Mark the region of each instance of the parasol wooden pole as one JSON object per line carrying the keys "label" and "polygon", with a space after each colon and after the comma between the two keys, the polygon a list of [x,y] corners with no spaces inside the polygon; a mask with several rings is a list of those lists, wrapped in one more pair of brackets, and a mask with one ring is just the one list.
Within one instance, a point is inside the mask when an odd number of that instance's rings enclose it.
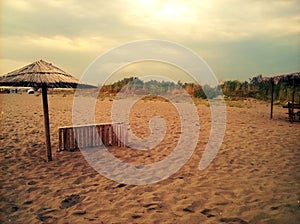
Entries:
{"label": "parasol wooden pole", "polygon": [[292,109],[291,123],[293,123],[294,119],[294,111],[295,97],[295,80],[293,77],[293,84],[292,99],[292,107],[291,111]]}
{"label": "parasol wooden pole", "polygon": [[48,107],[47,90],[47,86],[48,85],[44,84],[42,86],[42,98],[43,102],[44,120],[45,131],[46,143],[46,160],[47,162],[52,161],[52,153],[51,148],[50,135],[49,118]]}
{"label": "parasol wooden pole", "polygon": [[270,80],[271,84],[270,82],[271,86],[271,102],[270,115],[270,119],[274,118],[273,117],[273,107],[274,93],[274,80],[272,79]]}

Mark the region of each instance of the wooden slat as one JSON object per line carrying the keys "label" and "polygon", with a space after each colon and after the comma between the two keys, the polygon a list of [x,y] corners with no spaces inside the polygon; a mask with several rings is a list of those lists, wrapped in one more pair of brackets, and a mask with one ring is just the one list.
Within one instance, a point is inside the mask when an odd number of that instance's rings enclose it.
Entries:
{"label": "wooden slat", "polygon": [[103,131],[104,139],[104,145],[108,145],[109,133],[108,131],[109,129],[107,124],[104,125],[104,131],[103,129],[104,133]]}
{"label": "wooden slat", "polygon": [[71,149],[70,146],[71,145],[70,142],[71,142],[70,135],[70,129],[69,127],[66,131],[66,143],[67,141],[66,147],[70,150]]}
{"label": "wooden slat", "polygon": [[71,150],[75,150],[76,147],[75,146],[74,129],[72,127],[70,130],[69,128],[70,134],[70,148]]}
{"label": "wooden slat", "polygon": [[63,147],[63,128],[59,128],[59,132],[58,130],[59,134],[59,146],[58,151],[60,151],[64,150]]}
{"label": "wooden slat", "polygon": [[80,142],[79,147],[82,148],[84,147],[83,129],[82,127],[79,127],[79,144]]}
{"label": "wooden slat", "polygon": [[108,143],[109,145],[113,145],[113,134],[112,125],[108,125]]}
{"label": "wooden slat", "polygon": [[67,144],[66,140],[67,136],[66,137],[67,133],[67,129],[63,129],[63,144],[64,142],[63,147],[65,151],[67,148]]}
{"label": "wooden slat", "polygon": [[74,139],[75,149],[78,149],[78,128],[76,127],[73,128],[74,134]]}

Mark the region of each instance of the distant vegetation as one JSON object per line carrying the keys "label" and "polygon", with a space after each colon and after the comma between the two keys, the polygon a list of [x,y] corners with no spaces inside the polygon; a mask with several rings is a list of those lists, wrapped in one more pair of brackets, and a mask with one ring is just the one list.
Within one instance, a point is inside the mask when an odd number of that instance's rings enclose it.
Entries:
{"label": "distant vegetation", "polygon": [[[116,94],[120,92],[129,95],[147,95],[149,96],[143,99],[162,99],[156,96],[159,95],[163,96],[168,94],[173,96],[177,99],[183,91],[187,92],[196,102],[205,102],[201,99],[211,99],[223,94],[224,94],[226,100],[234,100],[244,98],[253,98],[261,100],[270,100],[271,96],[271,86],[269,82],[260,82],[264,78],[260,75],[251,78],[247,81],[230,80],[224,82],[216,87],[212,87],[207,85],[202,86],[196,83],[184,83],[180,81],[176,83],[172,82],[152,80],[146,82],[136,77],[125,78],[112,84],[108,84],[101,87],[87,90],[89,92],[98,93],[99,89],[100,89],[99,99],[110,98],[108,99],[113,100]],[[282,104],[292,100],[293,87],[284,82],[280,82],[276,85],[274,85],[274,102],[278,104]],[[64,97],[75,94],[75,89],[64,89],[56,88],[52,89],[48,89],[49,95],[58,94],[63,95]],[[20,94],[28,89],[12,87],[4,87],[0,89],[0,93],[9,93],[16,92]],[[300,86],[298,85],[295,90],[295,101],[296,103],[300,102]],[[84,90],[81,94],[88,94]],[[40,91],[36,91],[37,95],[39,95]]]}
{"label": "distant vegetation", "polygon": [[[269,83],[262,83],[257,81],[259,76],[251,78],[248,83],[248,81],[241,82],[236,80],[232,81],[226,81],[222,84],[216,87],[211,87],[207,85],[201,86],[199,84],[191,83],[183,83],[179,81],[177,83],[153,80],[145,82],[136,77],[126,78],[109,85],[106,85],[101,88],[101,93],[107,95],[107,94],[114,95],[121,91],[126,94],[134,94],[138,95],[147,94],[159,95],[170,94],[177,94],[181,93],[183,89],[190,95],[196,98],[206,99],[209,98],[214,98],[223,93],[228,98],[233,98],[250,97],[262,100],[268,100],[271,96],[271,88]],[[274,100],[278,102],[284,102],[291,101],[292,91],[292,87],[284,83],[277,83],[279,84],[274,86]],[[299,94],[295,96],[296,102],[300,100],[300,96],[299,93],[300,89],[298,86],[295,92]]]}
{"label": "distant vegetation", "polygon": [[[224,95],[232,97],[250,97],[262,100],[269,100],[271,97],[271,86],[269,82],[261,82],[257,81],[263,76],[261,75],[251,78],[249,82],[245,81],[246,82],[232,81],[227,81],[222,84],[222,90]],[[292,100],[293,87],[284,82],[280,82],[276,85],[274,85],[274,101],[277,101],[279,103],[283,103]],[[296,94],[295,95],[295,101],[298,102],[300,101],[300,87],[298,86],[295,90]]]}

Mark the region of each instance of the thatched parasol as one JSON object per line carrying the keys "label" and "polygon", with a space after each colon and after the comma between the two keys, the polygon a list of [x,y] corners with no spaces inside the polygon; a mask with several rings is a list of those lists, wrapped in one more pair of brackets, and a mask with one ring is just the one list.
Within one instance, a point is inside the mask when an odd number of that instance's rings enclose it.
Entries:
{"label": "thatched parasol", "polygon": [[4,76],[0,77],[0,86],[17,86],[34,87],[35,89],[42,88],[42,96],[44,116],[45,131],[46,143],[46,160],[51,162],[52,157],[50,137],[49,116],[48,111],[47,88],[75,88],[80,84],[78,80],[66,72],[51,64],[42,60],[40,60],[14,71],[9,73]]}
{"label": "thatched parasol", "polygon": [[270,77],[264,77],[260,76],[257,78],[256,76],[256,81],[261,83],[270,84],[271,88],[271,100],[270,117],[272,120],[273,116],[273,101],[274,89],[274,85],[278,85],[278,83],[288,83],[286,84],[293,87],[292,98],[292,107],[293,109],[295,93],[295,88],[298,86],[300,86],[300,72],[291,72],[293,73],[280,74],[276,74]]}

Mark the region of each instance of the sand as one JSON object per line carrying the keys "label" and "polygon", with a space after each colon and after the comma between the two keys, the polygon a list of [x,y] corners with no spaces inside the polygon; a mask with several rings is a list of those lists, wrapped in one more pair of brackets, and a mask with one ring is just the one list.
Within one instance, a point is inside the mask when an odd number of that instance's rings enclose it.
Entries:
{"label": "sand", "polygon": [[[208,140],[211,125],[210,121],[209,108],[203,104],[197,104],[201,130],[196,149],[191,158],[180,170],[168,178],[156,183],[138,186],[118,183],[105,177],[94,170],[87,162],[79,150],[72,152],[56,152],[58,145],[58,127],[72,125],[72,108],[73,96],[60,94],[49,95],[49,104],[51,136],[53,151],[53,162],[45,163],[45,144],[41,96],[22,94],[2,95],[0,97],[0,132],[0,163],[1,167],[0,184],[1,194],[0,223],[235,223],[279,223],[300,223],[300,141],[300,122],[291,124],[287,120],[286,109],[279,106],[274,106],[274,120],[269,120],[269,107],[267,103],[251,99],[246,99],[229,103],[227,109],[226,133],[218,155],[207,168],[200,171],[198,165]],[[162,143],[150,151],[133,150],[129,148],[109,148],[111,153],[126,162],[134,164],[150,164],[164,159],[175,147],[180,136],[180,123],[174,107],[167,102],[157,101],[139,101],[133,109],[130,120],[134,132],[142,138],[150,134],[147,121],[154,115],[160,114],[165,119],[168,129],[166,136]],[[110,109],[113,102],[107,99],[97,101],[97,122],[110,122]]]}

